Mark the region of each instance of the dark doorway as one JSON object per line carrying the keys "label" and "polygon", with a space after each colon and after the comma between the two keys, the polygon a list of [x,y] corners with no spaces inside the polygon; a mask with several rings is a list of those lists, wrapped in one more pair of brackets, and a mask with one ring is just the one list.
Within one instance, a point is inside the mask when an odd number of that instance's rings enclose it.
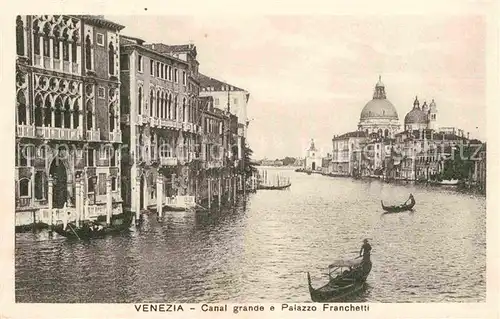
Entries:
{"label": "dark doorway", "polygon": [[312,170],[315,170],[316,166],[314,161],[312,164]]}
{"label": "dark doorway", "polygon": [[53,179],[53,193],[52,197],[53,201],[53,208],[62,208],[67,200],[68,196],[67,183],[67,174],[66,169],[62,162],[56,158],[52,163],[50,167],[50,174]]}

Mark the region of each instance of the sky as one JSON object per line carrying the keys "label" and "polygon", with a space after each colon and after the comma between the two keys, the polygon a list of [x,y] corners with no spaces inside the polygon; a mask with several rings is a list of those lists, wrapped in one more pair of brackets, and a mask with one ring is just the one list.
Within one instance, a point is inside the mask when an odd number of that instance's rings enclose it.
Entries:
{"label": "sky", "polygon": [[362,108],[372,98],[375,85],[380,75],[386,87],[387,98],[396,106],[402,128],[405,114],[410,111],[416,95],[421,103],[435,99],[438,110],[437,127],[460,127],[472,137],[486,140],[486,21],[479,15],[440,15],[393,15],[379,16],[341,15],[321,15],[299,16],[271,15],[121,16],[106,15],[107,19],[123,24],[122,34],[141,38],[147,42],[162,42],[168,44],[192,43],[196,45],[201,73],[225,81],[250,92],[247,115],[251,121],[248,129],[248,140],[256,159],[266,158],[303,157],[312,138],[324,155],[332,151],[332,136],[356,130]]}

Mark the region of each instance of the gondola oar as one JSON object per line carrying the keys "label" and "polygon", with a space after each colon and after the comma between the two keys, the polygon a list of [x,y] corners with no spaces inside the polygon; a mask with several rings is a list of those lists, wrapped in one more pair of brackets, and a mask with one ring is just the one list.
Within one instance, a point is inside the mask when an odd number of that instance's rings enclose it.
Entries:
{"label": "gondola oar", "polygon": [[77,237],[80,241],[81,239],[71,225],[69,223],[67,224],[73,232]]}

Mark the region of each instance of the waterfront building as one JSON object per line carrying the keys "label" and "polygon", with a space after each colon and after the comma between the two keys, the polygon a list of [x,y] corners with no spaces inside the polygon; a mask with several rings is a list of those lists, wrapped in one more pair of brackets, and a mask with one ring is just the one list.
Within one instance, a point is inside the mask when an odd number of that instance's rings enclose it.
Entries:
{"label": "waterfront building", "polygon": [[358,164],[359,162],[360,149],[363,143],[369,135],[364,131],[353,131],[338,136],[334,136],[332,140],[333,146],[332,158],[329,173],[337,175],[352,175],[355,169],[359,168]]}
{"label": "waterfront building", "polygon": [[211,96],[213,100],[214,107],[225,111],[227,110],[238,118],[238,136],[240,137],[237,141],[238,151],[237,158],[243,158],[242,154],[243,148],[246,142],[248,125],[249,125],[249,121],[247,117],[247,108],[250,96],[250,93],[244,89],[240,88],[236,86],[202,74],[200,73],[198,78],[201,86],[200,97]]}
{"label": "waterfront building", "polygon": [[405,131],[422,130],[427,129],[436,130],[437,111],[437,107],[434,98],[431,102],[429,106],[425,100],[421,108],[420,103],[417,96],[415,98],[412,110],[406,114],[404,121],[404,127]]}
{"label": "waterfront building", "polygon": [[380,136],[387,137],[393,137],[400,129],[399,119],[397,111],[393,104],[388,100],[386,95],[385,86],[382,82],[379,76],[379,80],[376,84],[372,100],[367,103],[362,110],[360,116],[360,120],[358,126],[358,131],[363,131],[367,134],[376,133]]}
{"label": "waterfront building", "polygon": [[196,79],[198,67],[196,60],[196,47],[190,47],[191,51],[187,53],[189,60],[182,60],[163,52],[164,44],[146,45],[142,39],[123,36],[121,40],[122,82],[122,129],[124,133],[124,141],[129,147],[123,150],[123,191],[122,191],[126,206],[137,213],[152,206],[158,208],[168,202],[175,201],[178,196],[190,196],[189,200],[194,201],[196,185],[193,178],[197,173],[197,162],[200,149],[195,146],[199,143],[200,116],[198,95],[199,85]]}
{"label": "waterfront building", "polygon": [[66,207],[64,214],[70,213],[69,220],[79,220],[104,215],[119,214],[122,210],[120,190],[120,162],[119,145],[122,141],[119,123],[120,111],[120,89],[119,32],[125,27],[99,16],[43,15],[16,16],[16,157],[15,161],[16,225],[39,222],[50,224],[57,223],[61,218],[63,212],[60,208]]}
{"label": "waterfront building", "polygon": [[313,138],[312,140],[311,138],[311,143],[304,161],[305,167],[306,170],[310,170],[314,171],[316,170],[320,170],[322,166],[322,158],[321,154],[318,149],[316,149]]}

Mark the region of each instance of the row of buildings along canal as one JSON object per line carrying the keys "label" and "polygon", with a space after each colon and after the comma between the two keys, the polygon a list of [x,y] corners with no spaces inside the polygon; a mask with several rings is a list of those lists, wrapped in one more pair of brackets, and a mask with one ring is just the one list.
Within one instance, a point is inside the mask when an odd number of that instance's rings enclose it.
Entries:
{"label": "row of buildings along canal", "polygon": [[248,124],[246,113],[249,93],[245,90],[199,73],[196,46],[192,44],[170,45],[159,43],[149,44],[138,38],[129,37],[121,34],[125,27],[101,16],[41,15],[37,16],[16,16],[16,145],[15,174],[16,226],[59,223],[64,207],[64,214],[70,212],[69,220],[78,220],[119,214],[126,210],[135,212],[136,216],[149,207],[166,204],[181,206],[190,206],[203,203],[217,193],[229,196],[244,188],[242,175],[246,133]]}
{"label": "row of buildings along canal", "polygon": [[454,127],[438,127],[438,107],[433,98],[429,104],[425,101],[421,102],[417,96],[413,101],[413,105],[405,116],[403,130],[401,127],[397,110],[387,97],[385,86],[380,77],[375,86],[373,97],[361,110],[357,130],[333,136],[331,153],[324,157],[312,141],[302,165],[304,170],[321,172],[326,175],[381,178],[388,181],[418,181],[428,183],[462,185],[472,187],[482,192],[486,192],[486,144],[472,137],[461,129]]}

